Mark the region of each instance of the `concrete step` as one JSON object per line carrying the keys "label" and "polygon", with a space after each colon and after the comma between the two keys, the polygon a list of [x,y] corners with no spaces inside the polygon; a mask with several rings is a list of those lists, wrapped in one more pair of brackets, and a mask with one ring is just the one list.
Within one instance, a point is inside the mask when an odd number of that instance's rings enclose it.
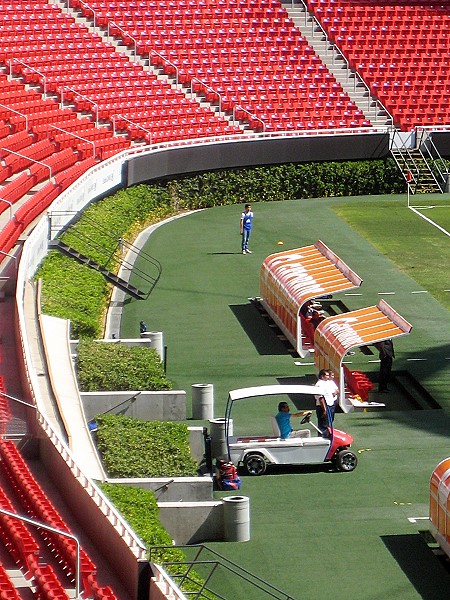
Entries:
{"label": "concrete step", "polygon": [[369,100],[369,90],[361,82],[355,85],[355,81],[359,81],[355,72],[348,68],[346,61],[331,42],[327,39],[325,34],[314,18],[307,13],[303,7],[293,7],[288,0],[282,0],[283,5],[299,31],[341,85],[343,89],[356,105],[373,124],[382,126],[391,124],[391,118],[374,97]]}

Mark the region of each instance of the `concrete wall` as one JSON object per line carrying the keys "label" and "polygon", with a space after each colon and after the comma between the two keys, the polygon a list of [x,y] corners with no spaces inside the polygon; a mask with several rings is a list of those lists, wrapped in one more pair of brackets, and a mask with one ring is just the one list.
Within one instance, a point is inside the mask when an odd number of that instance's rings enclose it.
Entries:
{"label": "concrete wall", "polygon": [[182,390],[169,390],[167,391],[130,391],[84,392],[80,393],[85,414],[88,421],[92,419],[97,415],[107,412],[124,415],[145,420],[172,421],[186,421],[186,392]]}
{"label": "concrete wall", "polygon": [[213,500],[213,482],[211,477],[198,477],[146,478],[108,479],[108,483],[113,483],[146,489],[154,492],[158,503],[167,502],[207,502]]}
{"label": "concrete wall", "polygon": [[160,520],[177,545],[178,544],[199,543],[203,542],[223,540],[224,534],[224,513],[222,501],[211,501],[209,502],[170,502],[158,503],[160,511]]}
{"label": "concrete wall", "polygon": [[203,427],[188,427],[189,433],[189,442],[191,454],[195,460],[199,463],[201,462],[205,451],[204,444]]}

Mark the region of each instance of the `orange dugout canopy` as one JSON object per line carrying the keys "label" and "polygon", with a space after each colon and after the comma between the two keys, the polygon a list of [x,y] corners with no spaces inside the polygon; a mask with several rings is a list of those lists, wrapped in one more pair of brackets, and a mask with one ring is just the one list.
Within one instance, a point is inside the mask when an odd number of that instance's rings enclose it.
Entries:
{"label": "orange dugout canopy", "polygon": [[316,369],[331,369],[339,376],[340,398],[340,405],[345,412],[351,411],[351,403],[346,401],[344,388],[345,384],[342,369],[342,364],[345,356],[351,349],[373,344],[410,333],[412,326],[402,317],[385,301],[381,300],[377,305],[338,315],[328,317],[319,324],[315,330],[314,345],[315,351],[314,356]]}
{"label": "orange dugout canopy", "polygon": [[356,288],[362,284],[362,279],[355,273],[334,253],[320,239],[315,244],[300,248],[281,252],[271,255],[264,260],[260,273],[260,302],[274,321],[280,328],[301,357],[307,356],[309,349],[303,345],[302,326],[300,310],[307,301],[327,295]]}

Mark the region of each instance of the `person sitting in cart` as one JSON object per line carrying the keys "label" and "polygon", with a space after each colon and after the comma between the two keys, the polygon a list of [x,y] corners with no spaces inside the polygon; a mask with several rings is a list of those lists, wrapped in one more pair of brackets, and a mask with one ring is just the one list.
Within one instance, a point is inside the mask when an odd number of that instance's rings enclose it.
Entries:
{"label": "person sitting in cart", "polygon": [[304,430],[294,430],[291,424],[291,417],[302,417],[313,414],[311,411],[303,411],[295,413],[290,413],[290,409],[287,402],[280,402],[278,406],[278,412],[275,418],[279,428],[280,432],[280,438],[285,439],[304,436]]}

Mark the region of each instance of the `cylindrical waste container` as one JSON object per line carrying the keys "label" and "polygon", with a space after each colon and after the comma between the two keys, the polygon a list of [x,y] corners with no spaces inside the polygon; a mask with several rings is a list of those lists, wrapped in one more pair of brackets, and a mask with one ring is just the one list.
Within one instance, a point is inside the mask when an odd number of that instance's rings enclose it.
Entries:
{"label": "cylindrical waste container", "polygon": [[140,334],[141,339],[149,339],[150,341],[149,346],[157,351],[162,361],[164,360],[164,349],[163,336],[163,332],[150,332],[146,331]]}
{"label": "cylindrical waste container", "polygon": [[[228,451],[226,439],[226,419],[224,418],[210,419],[210,433],[211,437],[212,459],[228,459]],[[233,424],[231,418],[229,421],[229,427],[228,434],[233,435]]]}
{"label": "cylindrical waste container", "polygon": [[224,541],[237,541],[241,542],[250,540],[250,509],[249,498],[244,496],[229,496],[222,499],[223,504],[224,524]]}
{"label": "cylindrical waste container", "polygon": [[214,395],[213,384],[192,384],[192,419],[214,419]]}

